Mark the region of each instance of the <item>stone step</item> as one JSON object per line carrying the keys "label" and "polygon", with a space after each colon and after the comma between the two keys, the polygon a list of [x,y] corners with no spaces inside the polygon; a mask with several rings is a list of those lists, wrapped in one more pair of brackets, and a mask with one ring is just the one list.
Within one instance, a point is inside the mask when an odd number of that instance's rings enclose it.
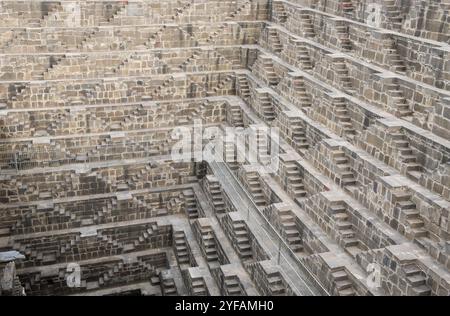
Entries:
{"label": "stone step", "polygon": [[344,281],[348,279],[348,274],[343,270],[339,270],[341,271],[332,272],[332,276],[335,281]]}
{"label": "stone step", "polygon": [[418,273],[413,275],[407,276],[407,281],[414,287],[416,287],[427,284],[426,283],[426,279],[424,276],[424,275]]}
{"label": "stone step", "polygon": [[419,217],[420,215],[419,211],[415,208],[411,209],[402,210],[402,212],[406,217],[406,219],[413,219]]}
{"label": "stone step", "polygon": [[343,186],[355,186],[357,183],[355,179],[353,178],[344,178],[346,179],[342,179],[341,182]]}
{"label": "stone step", "polygon": [[344,246],[345,248],[352,247],[356,247],[360,244],[359,240],[358,240],[354,238],[348,237],[350,238],[346,238],[343,240]]}
{"label": "stone step", "polygon": [[423,273],[419,268],[419,267],[413,264],[412,265],[408,265],[403,268],[407,276],[412,276],[417,274],[421,274]]}
{"label": "stone step", "polygon": [[420,218],[413,218],[411,219],[407,219],[406,222],[411,228],[420,228],[424,227],[425,224],[424,223]]}
{"label": "stone step", "polygon": [[430,296],[431,294],[431,290],[428,286],[424,285],[419,285],[421,286],[413,287],[412,289],[413,293],[414,293],[418,296]]}
{"label": "stone step", "polygon": [[342,280],[338,281],[335,282],[337,290],[340,291],[344,290],[349,289],[352,287],[352,283],[347,279],[346,280]]}
{"label": "stone step", "polygon": [[344,220],[341,220],[336,222],[337,229],[340,231],[344,231],[347,232],[351,230],[352,230],[353,224],[349,222]]}
{"label": "stone step", "polygon": [[406,166],[406,170],[409,171],[422,171],[422,166],[420,164],[416,163],[408,163]]}

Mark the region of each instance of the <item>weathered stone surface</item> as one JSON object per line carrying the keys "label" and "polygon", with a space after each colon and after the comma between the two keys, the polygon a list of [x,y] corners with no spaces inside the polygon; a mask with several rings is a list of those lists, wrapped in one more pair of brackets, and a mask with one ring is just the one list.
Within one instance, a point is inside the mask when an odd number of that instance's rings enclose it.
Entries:
{"label": "weathered stone surface", "polygon": [[[448,5],[441,1],[372,1],[249,0],[79,1],[2,1],[0,7],[0,250],[0,295],[35,295],[414,295],[450,295],[450,78]],[[197,157],[214,142],[225,141],[214,149],[215,161],[188,158],[180,162],[172,154],[183,139]],[[220,132],[233,128],[233,139],[221,139]],[[277,127],[280,138],[269,132],[268,127]],[[186,138],[202,131],[203,139]],[[366,8],[379,9],[379,19]],[[277,168],[267,170],[270,163]]]}

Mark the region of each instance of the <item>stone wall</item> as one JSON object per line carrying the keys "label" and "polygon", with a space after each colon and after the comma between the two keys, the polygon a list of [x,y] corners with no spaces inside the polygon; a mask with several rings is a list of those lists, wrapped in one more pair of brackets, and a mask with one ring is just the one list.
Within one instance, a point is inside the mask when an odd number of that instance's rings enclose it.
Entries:
{"label": "stone wall", "polygon": [[367,23],[372,21],[371,13],[374,12],[374,4],[378,6],[381,10],[380,21],[380,27],[399,31],[406,34],[434,40],[443,41],[447,40],[446,34],[449,28],[448,13],[449,8],[445,1],[435,0],[428,2],[417,0],[397,0],[388,2],[379,0],[371,1],[364,0],[360,1],[322,0],[317,1],[307,0],[291,0],[289,2],[313,8],[325,12],[342,16],[349,19],[363,23]]}

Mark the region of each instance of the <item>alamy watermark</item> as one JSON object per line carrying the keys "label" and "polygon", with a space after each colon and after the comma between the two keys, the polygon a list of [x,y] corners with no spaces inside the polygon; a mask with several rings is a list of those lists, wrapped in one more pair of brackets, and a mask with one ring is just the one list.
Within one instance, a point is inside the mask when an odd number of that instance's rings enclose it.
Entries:
{"label": "alamy watermark", "polygon": [[81,268],[79,264],[75,263],[69,263],[66,269],[66,285],[70,288],[80,288],[81,286]]}
{"label": "alamy watermark", "polygon": [[366,272],[368,273],[368,276],[366,280],[367,284],[368,287],[372,289],[380,288],[381,286],[381,268],[380,264],[372,263],[367,266]]}
{"label": "alamy watermark", "polygon": [[381,21],[382,15],[382,5],[374,3],[369,3],[367,7],[366,13],[368,14],[366,21],[366,22],[369,26],[376,27],[380,27],[381,25],[382,19]]}
{"label": "alamy watermark", "polygon": [[227,127],[223,129],[217,126],[208,127],[204,127],[201,120],[195,120],[193,127],[182,126],[175,128],[172,132],[172,139],[176,141],[171,151],[171,157],[174,162],[214,162],[258,164],[263,167],[263,171],[270,173],[277,172],[279,167],[279,159],[280,149],[279,147],[280,137],[278,128],[255,125],[245,128],[241,128]]}

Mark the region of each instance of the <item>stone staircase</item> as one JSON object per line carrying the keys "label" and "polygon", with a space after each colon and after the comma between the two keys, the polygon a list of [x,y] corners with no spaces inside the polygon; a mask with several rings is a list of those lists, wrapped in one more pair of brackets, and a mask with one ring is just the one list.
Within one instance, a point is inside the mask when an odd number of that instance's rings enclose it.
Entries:
{"label": "stone staircase", "polygon": [[[121,249],[123,250],[125,245],[114,238],[110,235],[105,233],[101,231],[97,233],[97,239],[103,241],[108,248],[111,249]],[[76,240],[77,243],[79,240],[79,236],[78,235],[78,240]],[[76,244],[74,243],[70,245],[73,246]]]}
{"label": "stone staircase", "polygon": [[100,276],[99,277],[97,281],[88,281],[84,280],[82,284],[82,286],[86,288],[88,290],[93,290],[97,289],[101,286],[106,283],[110,280],[114,278],[115,274],[120,273],[118,272],[124,268],[124,264],[123,262],[119,262],[112,267],[110,268]]}
{"label": "stone staircase", "polygon": [[265,121],[269,123],[275,120],[276,119],[276,115],[274,109],[272,105],[272,101],[270,97],[267,93],[262,93],[258,95],[258,101],[260,108],[260,114]]}
{"label": "stone staircase", "polygon": [[9,108],[44,108],[49,102],[54,106],[58,106],[63,104],[64,102],[61,98],[65,96],[62,92],[59,96],[58,90],[54,87],[48,88],[39,83],[31,82],[26,85],[25,88],[18,91],[12,92],[12,96],[7,104]]}
{"label": "stone staircase", "polygon": [[205,41],[201,41],[200,44],[207,45],[214,45],[218,37],[223,34],[226,33],[226,29],[230,26],[229,25],[228,23],[222,23],[224,24],[220,25],[218,29],[210,33]]}
{"label": "stone staircase", "polygon": [[[105,266],[105,267],[93,265],[85,269],[90,276],[83,279],[81,287],[85,290],[96,290],[100,288],[113,286],[115,284],[120,284],[145,280],[149,279],[153,280],[153,279],[157,272],[153,265],[148,262],[143,258],[137,258],[137,260],[127,263],[121,261],[113,264],[111,263]],[[60,270],[60,277],[67,278],[67,272],[64,270]],[[96,280],[95,277],[100,273],[101,274]]]}
{"label": "stone staircase", "polygon": [[347,108],[347,101],[343,98],[337,98],[332,101],[336,118],[339,124],[343,129],[344,134],[348,139],[353,140],[356,135],[356,131],[354,127],[352,122],[352,118],[351,118]]}
{"label": "stone staircase", "polygon": [[122,17],[126,15],[128,8],[128,1],[124,1],[126,2],[119,3],[119,5],[117,8],[116,12],[109,18],[108,18],[106,23],[103,23],[103,25],[112,25],[116,24],[114,22]]}
{"label": "stone staircase", "polygon": [[226,296],[244,296],[245,292],[242,288],[241,283],[239,279],[236,275],[228,275],[224,277],[223,281],[224,287],[224,291]]}
{"label": "stone staircase", "polygon": [[213,205],[215,213],[218,214],[222,214],[226,212],[225,202],[224,201],[219,181],[215,178],[206,176],[206,179],[207,183],[208,191],[210,195],[211,201]]}
{"label": "stone staircase", "polygon": [[108,16],[101,16],[98,26],[107,26],[112,25],[114,21],[125,13],[127,8],[128,8],[128,1],[123,1],[115,4],[114,8],[110,11],[112,11],[110,15]]}
{"label": "stone staircase", "polygon": [[[60,247],[60,254],[65,254],[66,252],[70,252],[75,247],[77,247],[77,244],[80,242],[81,238],[79,235],[77,235],[73,238],[71,238],[69,242],[61,246]],[[108,247],[109,247],[109,249],[113,248],[111,246],[112,243],[111,243],[107,242],[109,243],[105,246]],[[108,236],[104,236],[102,237],[106,237]],[[105,239],[101,239],[102,241]],[[105,240],[108,241],[110,240]],[[118,248],[117,246],[116,249]]]}
{"label": "stone staircase", "polygon": [[262,70],[264,73],[265,80],[267,80],[268,85],[271,86],[275,86],[279,84],[280,80],[280,79],[276,73],[274,67],[273,61],[271,57],[269,56],[259,56],[258,62],[259,61],[260,62]]}
{"label": "stone staircase", "polygon": [[[164,89],[168,88],[169,86],[175,82],[175,77],[173,76],[169,76],[171,77],[167,79],[160,85],[155,89],[152,91],[151,95],[150,100],[154,100],[162,97],[162,95],[164,91]],[[146,101],[146,97],[142,97],[143,101],[145,99]]]}
{"label": "stone staircase", "polygon": [[192,220],[199,218],[199,215],[197,203],[196,199],[195,194],[192,190],[185,190],[184,192],[183,190],[183,195],[185,202],[185,210],[189,219]]}
{"label": "stone staircase", "polygon": [[174,250],[177,260],[179,266],[182,270],[187,267],[191,266],[190,260],[189,247],[186,238],[185,233],[182,231],[176,231],[173,235],[173,242]]}
{"label": "stone staircase", "polygon": [[137,188],[140,184],[144,182],[147,177],[147,175],[151,172],[152,168],[150,164],[146,164],[144,168],[140,168],[136,171],[129,174],[129,178],[127,181],[127,186],[131,188]]}
{"label": "stone staircase", "polygon": [[175,23],[178,21],[180,21],[180,18],[187,13],[194,3],[194,0],[190,0],[190,1],[183,5],[182,7],[175,9],[175,13],[171,18],[171,23]]}
{"label": "stone staircase", "polygon": [[40,193],[40,198],[43,193],[45,195],[43,196],[47,196],[49,195],[47,194],[51,192],[52,196],[57,196],[58,192],[68,192],[72,191],[77,184],[76,183],[76,179],[75,175],[72,173],[69,175],[65,176],[63,182],[57,183],[55,186],[50,189],[50,192],[45,193],[45,191]]}
{"label": "stone staircase", "polygon": [[152,34],[149,38],[143,45],[143,47],[148,48],[155,48],[158,38],[162,36],[162,34],[166,31],[167,27],[167,25],[162,25],[156,32]]}
{"label": "stone staircase", "polygon": [[18,102],[23,100],[25,96],[30,94],[31,92],[31,86],[28,84],[13,84],[12,90],[10,87],[10,97],[8,101],[8,108],[16,108],[15,104]]}
{"label": "stone staircase", "polygon": [[291,210],[285,209],[280,209],[278,213],[280,224],[281,232],[286,241],[293,252],[298,253],[303,251],[303,247],[300,233],[297,227],[294,216]]}
{"label": "stone staircase", "polygon": [[346,252],[348,252],[352,257],[356,257],[357,254],[363,251],[367,250],[367,248],[361,241],[356,238],[356,234],[353,225],[349,220],[349,216],[347,212],[347,207],[344,202],[333,202],[330,206],[330,213],[335,225],[336,231],[340,236],[342,245]]}
{"label": "stone staircase", "polygon": [[400,214],[400,221],[404,223],[406,227],[404,233],[408,239],[414,239],[418,238],[429,237],[429,233],[425,227],[425,224],[423,220],[412,199],[412,195],[405,191],[401,190],[397,190],[392,192],[392,196],[395,201],[395,207],[399,210]]}
{"label": "stone staircase", "polygon": [[313,66],[308,49],[304,45],[300,45],[296,47],[297,58],[302,70],[308,71],[313,69]]}
{"label": "stone staircase", "polygon": [[398,51],[396,42],[394,39],[390,38],[386,40],[385,39],[384,46],[384,50],[383,50],[386,56],[388,64],[390,65],[390,69],[395,72],[405,75],[407,71],[407,68],[405,63]]}
{"label": "stone staircase", "polygon": [[397,83],[393,82],[386,85],[387,93],[390,98],[390,105],[389,103],[390,110],[394,112],[396,116],[403,118],[403,117],[407,117],[412,116],[413,112],[410,107],[406,98],[403,91]]}
{"label": "stone staircase", "polygon": [[283,49],[283,46],[279,38],[278,32],[276,29],[272,28],[268,28],[268,42],[269,46],[274,53],[277,54],[281,53]]}
{"label": "stone staircase", "polygon": [[298,151],[299,151],[304,154],[309,149],[309,145],[304,128],[303,128],[299,118],[298,119],[291,122],[292,137],[293,147]]}
{"label": "stone staircase", "polygon": [[307,195],[303,181],[302,177],[300,176],[300,172],[298,168],[294,162],[288,162],[285,166],[286,188],[287,193],[295,200],[305,198]]}
{"label": "stone staircase", "polygon": [[179,296],[177,288],[174,280],[172,276],[168,273],[161,272],[159,275],[160,281],[161,292],[163,296]]}
{"label": "stone staircase", "polygon": [[232,229],[234,236],[234,240],[237,250],[239,257],[243,260],[247,260],[251,259],[253,255],[250,243],[249,236],[247,229],[247,226],[243,220],[237,221],[232,221]]}
{"label": "stone staircase", "polygon": [[47,24],[48,20],[56,16],[54,15],[58,12],[62,12],[63,10],[61,3],[62,2],[52,2],[49,10],[43,14],[42,18],[38,22],[37,20],[31,24],[36,26],[34,27],[46,27],[48,23]]}
{"label": "stone staircase", "polygon": [[[0,183],[0,189],[5,190],[12,188],[18,192],[26,196],[30,196],[30,200],[38,197],[41,199],[47,200],[52,198],[52,192],[50,191],[39,190],[37,186],[29,183],[24,183],[14,178],[8,177],[2,179],[10,182]],[[11,199],[13,201],[19,201],[19,197]]]}
{"label": "stone staircase", "polygon": [[[159,227],[156,222],[152,224],[138,227],[137,236],[130,240],[124,247],[124,251],[134,251],[136,250],[141,251],[153,246],[152,245],[153,241],[163,233],[164,233],[165,227]],[[167,242],[164,243],[168,244]]]}
{"label": "stone staircase", "polygon": [[98,29],[94,29],[88,32],[86,37],[77,45],[76,49],[79,51],[84,51],[89,50],[89,43],[93,41],[98,33],[99,33],[100,29],[96,28]]}
{"label": "stone staircase", "polygon": [[89,122],[87,126],[94,129],[99,127],[104,126],[106,131],[110,131],[110,126],[107,121],[106,121],[102,118],[98,118],[96,114],[94,113],[87,113],[86,118],[86,120]]}
{"label": "stone staircase", "polygon": [[133,53],[124,61],[120,65],[115,67],[112,73],[106,75],[114,76],[119,77],[136,76],[140,76],[150,74],[157,74],[166,73],[166,71],[169,67],[157,54],[151,53],[137,54],[139,53]]}
{"label": "stone staircase", "polygon": [[58,241],[52,241],[46,240],[46,242],[41,244],[24,245],[19,241],[15,241],[11,248],[25,255],[26,257],[25,262],[21,263],[25,267],[33,265],[39,266],[46,265],[56,264],[59,260],[61,255],[61,251],[60,245]]}
{"label": "stone staircase", "polygon": [[153,212],[153,208],[152,206],[147,204],[143,199],[133,196],[132,201],[132,202],[134,205],[134,207],[141,208],[142,208],[151,212],[152,210]]}
{"label": "stone staircase", "polygon": [[399,9],[395,4],[397,0],[383,0],[386,13],[387,16],[391,26],[393,30],[400,31],[402,27],[403,21],[403,19],[401,15],[401,11]]}
{"label": "stone staircase", "polygon": [[[94,222],[100,222],[100,219],[110,216],[114,212],[118,212],[118,204],[116,199],[111,199],[106,202],[106,205],[101,208],[101,210],[98,210],[96,216],[94,214]],[[84,218],[80,216],[81,223],[83,226],[88,224],[89,222],[89,218]]]}
{"label": "stone staircase", "polygon": [[209,97],[210,96],[215,96],[224,95],[224,93],[225,95],[224,88],[229,85],[233,82],[234,76],[232,75],[226,75],[226,76],[224,79],[220,80],[218,84],[213,88],[211,90],[207,91],[206,95]]}
{"label": "stone staircase", "polygon": [[340,185],[347,190],[352,190],[357,184],[354,173],[353,172],[349,160],[345,155],[344,151],[340,150],[335,150],[331,152],[333,162],[336,167],[336,172],[339,176],[338,180]]}
{"label": "stone staircase", "polygon": [[250,89],[249,85],[248,80],[245,74],[238,74],[237,77],[237,81],[240,93],[240,97],[245,101],[247,101],[251,94],[250,93]]}
{"label": "stone staircase", "polygon": [[353,18],[354,6],[353,1],[349,0],[340,0],[339,3],[342,10],[344,16],[348,18]]}
{"label": "stone staircase", "polygon": [[262,189],[258,175],[255,173],[250,173],[246,174],[246,179],[248,186],[248,188],[252,196],[253,200],[258,207],[263,207],[267,206],[267,204],[265,196],[262,190]]}
{"label": "stone staircase", "polygon": [[107,204],[100,209],[95,211],[93,215],[86,215],[82,213],[78,213],[68,211],[64,207],[60,205],[56,205],[54,210],[59,213],[60,216],[69,218],[72,223],[76,223],[82,227],[99,224],[104,222],[104,219],[111,215],[112,211],[117,211],[117,204],[116,199],[112,201],[108,201]]}
{"label": "stone staircase", "polygon": [[197,106],[188,113],[187,114],[182,116],[177,116],[179,117],[175,119],[176,124],[180,126],[183,125],[187,125],[194,124],[194,120],[199,120],[203,121],[203,113],[204,111],[209,105],[208,101],[204,101],[198,106]]}
{"label": "stone staircase", "polygon": [[126,191],[129,189],[127,184],[123,184],[119,185],[115,177],[112,177],[108,175],[104,175],[100,173],[94,172],[92,175],[96,177],[97,181],[105,186],[105,192],[114,192],[119,191],[119,187],[120,187],[120,191]]}
{"label": "stone staircase", "polygon": [[47,126],[46,131],[49,135],[55,135],[55,131],[56,131],[64,127],[64,126],[70,117],[70,111],[68,110],[63,111],[65,112],[60,112],[56,114],[55,120],[51,121],[49,125]]}
{"label": "stone staircase", "polygon": [[268,287],[269,291],[271,294],[271,296],[281,296],[286,294],[286,290],[281,274],[278,272],[272,272],[267,275]]}
{"label": "stone staircase", "polygon": [[230,170],[235,173],[239,170],[239,166],[237,150],[236,149],[235,142],[233,141],[231,142],[225,142],[224,145],[224,158]]}
{"label": "stone staircase", "polygon": [[188,289],[191,296],[208,296],[209,294],[204,278],[200,276],[192,276],[188,270],[186,278],[185,279],[185,283]]}
{"label": "stone staircase", "polygon": [[139,55],[135,52],[134,52],[121,61],[118,65],[114,67],[109,71],[105,72],[105,76],[111,77],[124,75],[125,74],[124,69],[128,67],[130,64],[139,59],[140,55]]}
{"label": "stone staircase", "polygon": [[269,151],[269,144],[270,140],[267,135],[265,131],[258,129],[256,132],[257,150],[257,154],[259,163],[263,166],[268,166],[271,162],[271,157]]}
{"label": "stone staircase", "polygon": [[174,214],[178,214],[182,212],[182,208],[181,206],[183,203],[183,199],[185,199],[184,194],[180,194],[177,196],[172,197],[165,203],[166,207],[159,210],[159,214],[165,216],[163,215]]}
{"label": "stone staircase", "polygon": [[[16,172],[13,167],[0,177],[0,200],[2,204],[0,235],[6,243],[9,235],[34,263],[21,272],[25,275],[44,272],[37,288],[65,282],[52,274],[66,257],[82,264],[95,261],[102,262],[84,282],[84,289],[117,292],[124,285],[138,287],[151,278],[134,279],[134,268],[127,270],[128,258],[138,270],[153,271],[148,261],[133,261],[137,251],[164,255],[164,264],[178,268],[168,253],[174,252],[179,266],[185,271],[197,266],[194,256],[204,261],[194,248],[189,229],[207,213],[197,186],[185,191],[189,184],[197,183],[207,168],[205,163],[177,163],[167,158],[171,127],[201,117],[208,126],[223,123],[224,108],[229,104],[229,120],[236,128],[251,125],[256,113],[272,126],[278,124],[287,142],[292,142],[301,157],[282,144],[285,173],[257,174],[258,166],[230,164],[231,170],[237,170],[259,208],[288,197],[281,189],[310,209],[303,215],[292,209],[280,211],[274,222],[295,252],[316,251],[323,260],[315,263],[336,263],[327,252],[337,250],[337,259],[345,259],[347,269],[333,271],[331,278],[339,295],[351,296],[367,291],[359,268],[350,266],[372,255],[369,251],[355,261],[337,249],[335,238],[353,258],[368,245],[380,247],[373,252],[396,255],[405,248],[388,238],[394,232],[382,216],[400,217],[398,225],[412,245],[428,246],[420,255],[420,262],[407,269],[409,286],[399,289],[402,293],[412,288],[417,295],[431,295],[437,278],[444,279],[436,265],[445,255],[434,234],[445,240],[446,233],[436,217],[447,205],[432,194],[440,192],[446,200],[445,171],[438,170],[428,178],[428,161],[445,154],[445,144],[418,145],[421,128],[399,124],[375,108],[380,105],[378,94],[387,94],[398,117],[412,116],[412,109],[420,113],[426,105],[409,100],[416,85],[417,99],[441,101],[429,86],[413,83],[443,81],[425,74],[436,63],[426,61],[412,73],[407,72],[404,41],[386,41],[384,64],[412,79],[393,79],[385,72],[363,87],[367,72],[378,70],[377,42],[390,36],[362,24],[332,17],[337,12],[316,10],[282,1],[263,3],[259,1],[201,1],[179,0],[166,5],[150,1],[132,8],[133,0],[81,6],[81,27],[60,27],[60,10],[70,10],[63,1],[44,4],[27,26],[27,13],[21,14],[26,31],[10,32],[7,26],[1,40],[6,47],[15,46],[2,65],[4,82],[1,120],[9,131],[4,139],[5,148],[24,149],[23,164],[29,163],[30,170]],[[216,223],[240,206],[222,192],[219,181],[210,181],[208,188],[216,217],[195,236],[208,262],[202,277],[192,278],[193,293],[205,295],[217,292],[217,285],[210,283],[229,252],[231,263],[222,285],[227,295],[242,295],[265,282],[270,295],[292,294],[288,286],[298,284],[296,278],[270,258],[275,271],[263,272],[250,285],[236,255],[246,263],[262,260],[271,252],[243,221],[226,224],[226,233],[236,238],[236,243],[223,241],[223,233]],[[328,213],[327,204],[307,204],[308,193],[327,191],[330,178],[337,178],[346,190],[374,177],[379,186],[401,183],[398,174],[406,174],[418,183],[404,182],[414,195],[397,193],[393,214],[377,204],[383,196],[359,189],[360,194],[345,197],[345,205],[338,204]],[[356,1],[328,0],[332,11],[340,2],[345,16],[357,18],[364,6]],[[377,125],[364,134],[367,147],[352,146],[332,139],[343,130],[347,140],[352,140],[375,120]],[[178,279],[159,275],[159,268],[157,274],[163,295],[178,295]],[[362,92],[349,100],[331,92],[333,102],[317,107],[327,90],[338,91],[342,86],[349,93],[360,87]],[[418,55],[438,58],[441,50],[426,40]],[[169,226],[170,233],[163,235],[144,225],[152,218]],[[272,53],[266,56],[256,43],[265,27]],[[384,1],[391,21],[400,15],[399,0]],[[337,41],[340,50],[357,50],[358,37],[362,51],[351,58],[332,53]],[[371,222],[367,210],[353,209],[357,201],[370,210],[376,209],[381,220]],[[321,75],[329,70],[335,60],[335,83],[325,83]],[[295,68],[310,71],[318,60],[324,60],[306,79]],[[247,70],[234,72],[253,64],[257,58],[260,66],[249,76]],[[263,151],[259,161],[267,161],[270,145],[257,145]],[[28,240],[48,237],[49,243],[41,248]],[[423,36],[442,36],[439,31],[423,28]],[[304,153],[317,142],[325,152]],[[228,94],[201,104],[207,90],[211,96]],[[235,75],[240,96],[246,104],[234,98]],[[381,129],[394,129],[393,142]],[[411,122],[426,125],[419,113]],[[198,36],[207,47],[199,48],[194,36]],[[283,28],[266,21],[272,13],[273,23],[285,23]],[[362,165],[370,169],[370,173],[358,174]],[[318,38],[322,26],[331,32]],[[235,155],[233,145],[227,146],[224,151]],[[422,133],[420,141],[430,139],[431,134]],[[187,230],[172,232],[171,224]],[[144,157],[145,150],[153,152],[156,157]],[[395,166],[376,165],[380,159]],[[310,1],[316,6],[324,6],[325,1]],[[333,200],[339,192],[330,192],[327,198]],[[19,12],[24,8],[22,2],[15,1]],[[384,92],[374,81],[381,84],[388,83]],[[240,59],[241,68],[230,69]],[[107,262],[106,256],[122,256]],[[56,76],[59,71],[68,75],[63,78]],[[178,72],[169,79],[168,71]],[[148,158],[153,166],[144,166]],[[412,46],[421,42],[417,36]],[[363,233],[372,234],[372,241]]]}
{"label": "stone staircase", "polygon": [[[18,131],[29,131],[29,133],[31,136],[35,135],[36,131],[36,127],[33,126],[34,124],[28,120],[22,120],[18,118],[13,118],[11,122],[13,124],[12,125],[16,126]],[[4,135],[0,134],[0,137],[7,138],[6,135]],[[20,133],[17,133],[19,137],[20,137]]]}
{"label": "stone staircase", "polygon": [[244,128],[245,127],[243,117],[242,109],[237,105],[231,105],[229,109],[230,113],[231,121],[232,126]]}
{"label": "stone staircase", "polygon": [[252,4],[252,0],[245,0],[245,2],[241,5],[227,17],[224,19],[229,21],[232,20],[236,20],[237,17],[246,10],[250,10]]}
{"label": "stone staircase", "polygon": [[356,293],[352,283],[349,278],[349,276],[345,269],[341,268],[331,272],[332,282],[334,286],[334,293],[339,296],[356,296]]}
{"label": "stone staircase", "polygon": [[[245,68],[242,63],[241,58],[241,56],[235,56],[237,55],[230,56],[226,56],[226,55],[221,53],[217,50],[214,50],[213,53],[219,60],[219,62],[230,66],[229,69],[232,70]],[[237,76],[237,74],[234,75]]]}
{"label": "stone staircase", "polygon": [[186,72],[187,70],[186,71],[187,66],[191,64],[195,61],[199,59],[202,55],[200,51],[194,51],[187,59],[180,64],[172,68],[171,72],[177,72],[181,71],[182,72]]}
{"label": "stone staircase", "polygon": [[335,27],[338,42],[340,46],[344,51],[348,51],[352,49],[352,41],[351,43],[348,27],[348,25],[343,21],[339,22],[336,22]]}
{"label": "stone staircase", "polygon": [[216,246],[216,242],[214,233],[211,227],[209,226],[200,226],[201,242],[201,246],[205,256],[206,261],[210,264],[216,265],[215,264],[219,265],[219,259],[217,250]]}
{"label": "stone staircase", "polygon": [[106,136],[103,136],[105,137],[101,137],[98,141],[98,144],[90,148],[84,152],[79,153],[77,154],[75,159],[79,160],[80,161],[93,161],[90,159],[95,158],[100,159],[100,157],[103,153],[107,151],[108,148],[112,148],[113,144],[110,137]]}
{"label": "stone staircase", "polygon": [[294,78],[292,82],[292,87],[295,93],[296,100],[296,104],[303,110],[307,110],[306,109],[311,107],[312,105],[311,98],[308,92],[307,92],[305,84],[303,78]]}
{"label": "stone staircase", "polygon": [[52,74],[59,71],[61,63],[67,60],[67,56],[65,55],[63,56],[52,56],[50,60],[50,66],[42,73],[38,79],[38,80],[42,80],[53,79]]}
{"label": "stone staircase", "polygon": [[398,152],[398,156],[399,162],[403,164],[402,168],[406,173],[407,176],[417,182],[419,181],[421,176],[423,172],[423,168],[421,164],[417,162],[417,158],[414,154],[410,146],[408,138],[401,132],[394,132],[390,134],[392,141],[392,145]]}
{"label": "stone staircase", "polygon": [[284,279],[279,270],[272,262],[264,261],[257,262],[250,262],[245,265],[246,269],[258,286],[259,292],[264,296],[283,296],[287,295],[288,289]]}
{"label": "stone staircase", "polygon": [[427,275],[419,268],[417,264],[411,263],[403,267],[406,276],[406,280],[411,287],[410,291],[412,292],[407,295],[418,296],[431,296],[431,289],[428,285],[427,280]]}
{"label": "stone staircase", "polygon": [[206,257],[206,261],[210,263],[218,263],[218,256],[216,246],[216,242],[213,233],[211,229],[207,229],[202,231],[202,244],[205,250]]}
{"label": "stone staircase", "polygon": [[299,15],[301,30],[302,32],[304,37],[309,38],[314,38],[316,35],[314,29],[313,22],[311,18],[311,15],[307,12],[301,12]]}
{"label": "stone staircase", "polygon": [[194,35],[192,35],[183,28],[178,26],[177,29],[182,35],[183,41],[187,41],[188,42],[184,45],[186,46],[193,47],[200,46],[203,44],[199,42]]}
{"label": "stone staircase", "polygon": [[287,22],[288,16],[286,12],[285,8],[282,2],[274,1],[272,3],[272,7],[274,18],[277,22],[282,24]]}
{"label": "stone staircase", "polygon": [[124,116],[122,122],[122,126],[124,126],[124,129],[127,130],[131,127],[137,122],[139,122],[140,117],[146,113],[139,108],[135,108],[128,114]]}
{"label": "stone staircase", "polygon": [[346,63],[344,59],[337,59],[333,62],[332,66],[337,78],[337,82],[347,93],[352,94],[354,93],[354,90],[351,77],[350,77],[348,69]]}
{"label": "stone staircase", "polygon": [[12,220],[13,221],[2,221],[2,226],[0,226],[0,238],[9,236],[13,233],[15,232],[16,228],[17,227],[23,224],[21,220],[16,221]]}

